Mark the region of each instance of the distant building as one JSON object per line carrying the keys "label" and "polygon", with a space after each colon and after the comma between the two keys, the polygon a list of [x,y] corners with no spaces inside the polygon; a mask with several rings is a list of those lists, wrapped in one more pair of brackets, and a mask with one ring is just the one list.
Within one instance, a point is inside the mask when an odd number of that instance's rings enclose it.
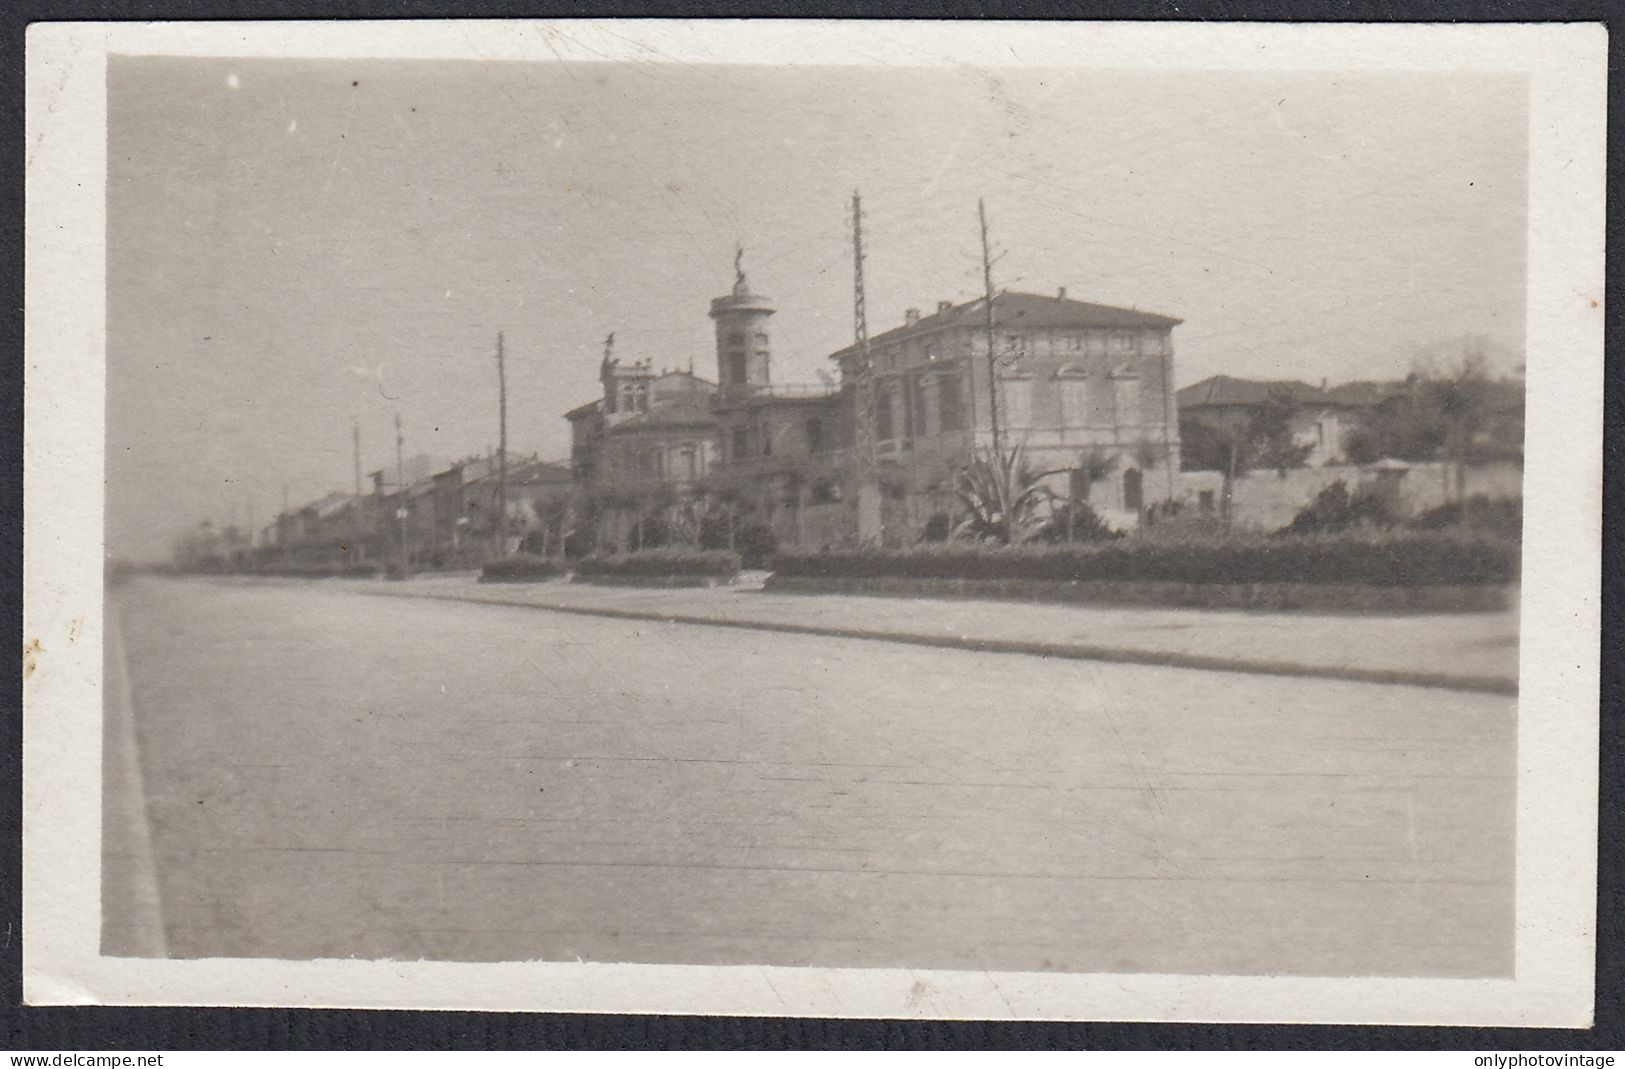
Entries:
{"label": "distant building", "polygon": [[[1289,407],[1289,429],[1294,442],[1306,450],[1305,466],[1319,467],[1372,462],[1393,451],[1411,460],[1433,459],[1446,448],[1442,438],[1446,418],[1427,395],[1428,384],[1415,376],[1397,381],[1356,381],[1328,387],[1323,380],[1319,387],[1295,380],[1254,380],[1217,375],[1177,391],[1179,417],[1187,438],[1196,439],[1205,429],[1224,434],[1244,432],[1256,414],[1274,402]],[[1524,389],[1521,381],[1481,379],[1475,385],[1478,414],[1468,449],[1472,462],[1522,459]],[[1373,434],[1380,426],[1402,423],[1405,406],[1413,406],[1416,422],[1410,435]],[[1195,467],[1218,467],[1218,457],[1194,455]]]}
{"label": "distant building", "polygon": [[1226,434],[1244,430],[1257,412],[1271,402],[1291,404],[1290,426],[1294,442],[1308,450],[1305,464],[1316,467],[1344,463],[1347,459],[1350,436],[1363,424],[1368,413],[1392,392],[1392,385],[1363,382],[1345,384],[1329,389],[1293,380],[1253,380],[1217,375],[1177,391],[1179,418],[1188,425],[1192,421]]}
{"label": "distant building", "polygon": [[[499,465],[495,455],[469,457],[399,486],[390,480],[391,468],[371,472],[372,491],[366,494],[334,493],[278,516],[267,529],[264,544],[253,553],[263,562],[396,563],[404,559],[414,568],[473,568],[502,551],[498,525]],[[536,545],[558,538],[574,482],[568,464],[509,455],[507,469],[507,552],[512,552],[533,535]],[[431,469],[425,458],[407,470]]]}

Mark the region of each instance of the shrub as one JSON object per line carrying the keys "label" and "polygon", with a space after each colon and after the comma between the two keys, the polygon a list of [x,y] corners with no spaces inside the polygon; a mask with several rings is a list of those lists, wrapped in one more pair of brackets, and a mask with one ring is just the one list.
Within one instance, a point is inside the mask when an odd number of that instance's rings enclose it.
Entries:
{"label": "shrub", "polygon": [[1517,578],[1518,546],[1505,540],[1459,532],[1409,532],[1396,534],[1292,537],[1240,536],[1220,541],[1148,541],[1125,539],[1089,545],[999,547],[959,544],[903,550],[848,550],[780,553],[773,563],[778,576],[860,578],[1009,579],[1250,584],[1255,583],[1355,583],[1386,586],[1501,584]]}
{"label": "shrub", "polygon": [[747,524],[736,534],[735,546],[744,567],[755,568],[766,568],[777,549],[778,538],[775,530],[769,525],[758,520]]}
{"label": "shrub", "polygon": [[670,525],[661,516],[647,516],[634,523],[627,534],[626,543],[634,552],[638,552],[662,548],[671,541]]}
{"label": "shrub", "polygon": [[560,562],[550,558],[527,554],[518,554],[486,562],[481,573],[479,582],[533,582],[556,578],[565,572]]}
{"label": "shrub", "polygon": [[566,558],[577,559],[585,557],[593,553],[597,548],[597,540],[595,531],[590,526],[567,531],[562,540],[562,548]]}
{"label": "shrub", "polygon": [[918,540],[927,543],[941,543],[947,541],[953,529],[952,519],[949,513],[940,511],[931,515],[923,527]]}
{"label": "shrub", "polygon": [[576,575],[586,578],[668,578],[685,577],[730,578],[738,574],[741,566],[740,554],[723,550],[653,550],[639,553],[589,556],[577,563]]}
{"label": "shrub", "polygon": [[1296,535],[1339,532],[1359,527],[1391,527],[1396,519],[1388,501],[1375,493],[1358,489],[1351,493],[1345,483],[1340,480],[1325,488],[1278,533],[1282,535]]}
{"label": "shrub", "polygon": [[1032,536],[1032,540],[1050,543],[1085,543],[1103,541],[1121,537],[1121,533],[1114,530],[1084,501],[1057,502],[1042,525]]}
{"label": "shrub", "polygon": [[704,517],[700,524],[699,541],[701,549],[711,551],[732,551],[739,554],[743,566],[753,568],[766,567],[777,548],[777,533],[771,526],[759,520],[750,520],[736,517],[731,521],[727,514]]}
{"label": "shrub", "polygon": [[1463,501],[1450,502],[1423,512],[1411,520],[1407,526],[1417,530],[1437,530],[1465,527],[1520,539],[1523,527],[1522,502],[1519,498],[1491,499],[1484,495],[1475,495]]}
{"label": "shrub", "polygon": [[1184,543],[1221,541],[1229,537],[1222,517],[1214,513],[1205,513],[1192,509],[1177,511],[1160,516],[1155,523],[1142,524],[1127,535],[1135,541],[1154,541]]}

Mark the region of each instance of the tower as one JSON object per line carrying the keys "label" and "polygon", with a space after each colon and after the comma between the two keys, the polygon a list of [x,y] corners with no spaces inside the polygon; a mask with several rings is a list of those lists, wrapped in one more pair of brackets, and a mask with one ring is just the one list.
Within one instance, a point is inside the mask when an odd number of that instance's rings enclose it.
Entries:
{"label": "tower", "polygon": [[736,278],[731,295],[712,299],[709,315],[715,321],[719,384],[724,394],[746,392],[769,385],[771,380],[771,358],[768,322],[775,310],[768,298],[751,292],[742,267],[743,248],[738,248],[735,257]]}
{"label": "tower", "polygon": [[640,413],[647,411],[650,405],[651,384],[655,374],[647,359],[624,364],[613,355],[614,332],[606,338],[600,368],[600,379],[604,392],[603,409],[606,423],[613,425]]}

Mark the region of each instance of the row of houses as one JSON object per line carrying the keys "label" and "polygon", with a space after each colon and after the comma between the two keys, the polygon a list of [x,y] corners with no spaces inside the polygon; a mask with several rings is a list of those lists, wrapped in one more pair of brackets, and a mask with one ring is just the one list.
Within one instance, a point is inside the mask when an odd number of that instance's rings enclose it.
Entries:
{"label": "row of houses", "polygon": [[[1474,380],[1472,396],[1434,397],[1449,385],[1420,379],[1328,385],[1215,376],[1176,391],[1173,334],[1178,318],[1072,299],[1064,288],[1051,295],[1003,291],[989,301],[939,302],[929,314],[909,308],[898,326],[831,354],[828,381],[786,384],[776,373],[771,322],[776,307],[738,271],[733,291],[710,302],[715,332],[715,381],[684,371],[656,371],[648,361],[621,361],[608,343],[600,367],[601,395],[569,411],[571,465],[578,493],[598,504],[590,511],[597,539],[623,545],[650,515],[724,506],[770,528],[777,543],[817,547],[870,541],[906,545],[955,519],[957,476],[979,451],[1016,449],[1059,497],[1084,501],[1114,529],[1130,529],[1178,511],[1219,512],[1239,527],[1270,526],[1286,504],[1281,489],[1253,487],[1238,500],[1217,490],[1215,444],[1244,437],[1272,407],[1281,409],[1287,466],[1321,469],[1327,477],[1298,479],[1292,486],[1318,487],[1328,479],[1382,486],[1404,502],[1437,503],[1433,466],[1455,453],[1496,469],[1475,484],[1503,489],[1523,459],[1522,381]],[[1471,440],[1448,444],[1439,427],[1452,422],[1466,428]],[[1443,495],[1467,494],[1470,483],[1459,469]],[[873,507],[865,517],[865,479],[873,481]],[[1448,410],[1419,417],[1423,401]],[[1413,464],[1416,488],[1400,493]],[[1450,405],[1474,408],[1470,421]]]}
{"label": "row of houses", "polygon": [[[741,268],[730,292],[711,300],[715,378],[616,355],[611,334],[599,365],[599,395],[565,412],[571,443],[568,463],[510,457],[507,474],[507,523],[500,525],[497,457],[474,457],[408,478],[373,472],[371,493],[333,494],[284,514],[255,538],[215,532],[214,552],[300,559],[406,560],[411,567],[465,567],[507,552],[635,548],[752,528],[780,545],[909,544],[955,520],[957,476],[978,452],[1021,449],[1024,463],[1059,496],[1084,501],[1113,528],[1128,529],[1185,508],[1204,513],[1223,507],[1213,479],[1213,435],[1236,435],[1270,405],[1287,410],[1284,434],[1299,446],[1292,466],[1351,468],[1392,484],[1406,466],[1392,457],[1363,456],[1385,414],[1416,395],[1417,382],[1321,384],[1214,377],[1175,391],[1173,334],[1178,318],[1053,295],[1003,290],[991,298],[905,311],[901,324],[829,355],[831,371],[818,382],[784,382],[774,362],[772,299],[755,291]],[[1521,461],[1522,388],[1503,382],[1491,393],[1490,420],[1476,427],[1506,447],[1497,460]],[[185,552],[209,552],[194,535]],[[1269,516],[1284,508],[1276,492]]]}
{"label": "row of houses", "polygon": [[228,568],[256,564],[397,563],[403,560],[413,569],[464,569],[520,547],[549,553],[554,547],[546,541],[560,532],[571,499],[572,481],[569,465],[531,457],[509,457],[505,479],[508,523],[505,536],[497,519],[502,491],[498,458],[487,454],[432,468],[425,457],[413,457],[411,467],[425,473],[412,478],[405,463],[394,475],[385,469],[372,472],[370,493],[333,493],[282,513],[260,531],[205,523],[186,536],[177,548],[178,563],[188,567],[211,561]]}

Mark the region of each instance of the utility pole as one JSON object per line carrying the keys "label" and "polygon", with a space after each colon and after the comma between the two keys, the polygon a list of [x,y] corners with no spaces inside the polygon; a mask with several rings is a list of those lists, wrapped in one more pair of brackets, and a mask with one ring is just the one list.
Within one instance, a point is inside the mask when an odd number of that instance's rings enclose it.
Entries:
{"label": "utility pole", "polygon": [[499,385],[499,432],[498,463],[497,524],[498,549],[497,554],[499,558],[507,556],[507,522],[506,391],[504,342],[503,332],[499,330],[496,353]]}
{"label": "utility pole", "polygon": [[995,457],[1002,467],[1003,458],[998,409],[998,377],[997,356],[995,348],[995,327],[994,290],[992,278],[992,260],[989,241],[988,227],[984,200],[978,199],[978,215],[980,230],[985,291],[985,325],[989,379],[989,397],[992,444]]}
{"label": "utility pole", "polygon": [[853,465],[856,500],[857,533],[860,544],[869,546],[881,536],[881,505],[876,470],[875,441],[875,420],[876,396],[872,358],[869,346],[863,266],[865,256],[862,241],[862,212],[860,195],[855,189],[852,202],[854,250],[854,325],[857,369],[854,386],[854,409]]}
{"label": "utility pole", "polygon": [[401,417],[397,411],[394,418],[397,458],[397,486],[398,500],[396,513],[399,529],[402,579],[404,579],[408,563],[407,504],[407,489],[404,481],[403,438]]}
{"label": "utility pole", "polygon": [[1161,384],[1164,396],[1164,426],[1163,441],[1167,488],[1167,499],[1171,506],[1176,498],[1176,475],[1175,471],[1176,455],[1173,438],[1178,434],[1177,418],[1173,410],[1174,392],[1172,378],[1171,342],[1165,341],[1163,347]]}
{"label": "utility pole", "polygon": [[353,436],[354,495],[358,500],[362,495],[361,444],[358,419],[353,419]]}

